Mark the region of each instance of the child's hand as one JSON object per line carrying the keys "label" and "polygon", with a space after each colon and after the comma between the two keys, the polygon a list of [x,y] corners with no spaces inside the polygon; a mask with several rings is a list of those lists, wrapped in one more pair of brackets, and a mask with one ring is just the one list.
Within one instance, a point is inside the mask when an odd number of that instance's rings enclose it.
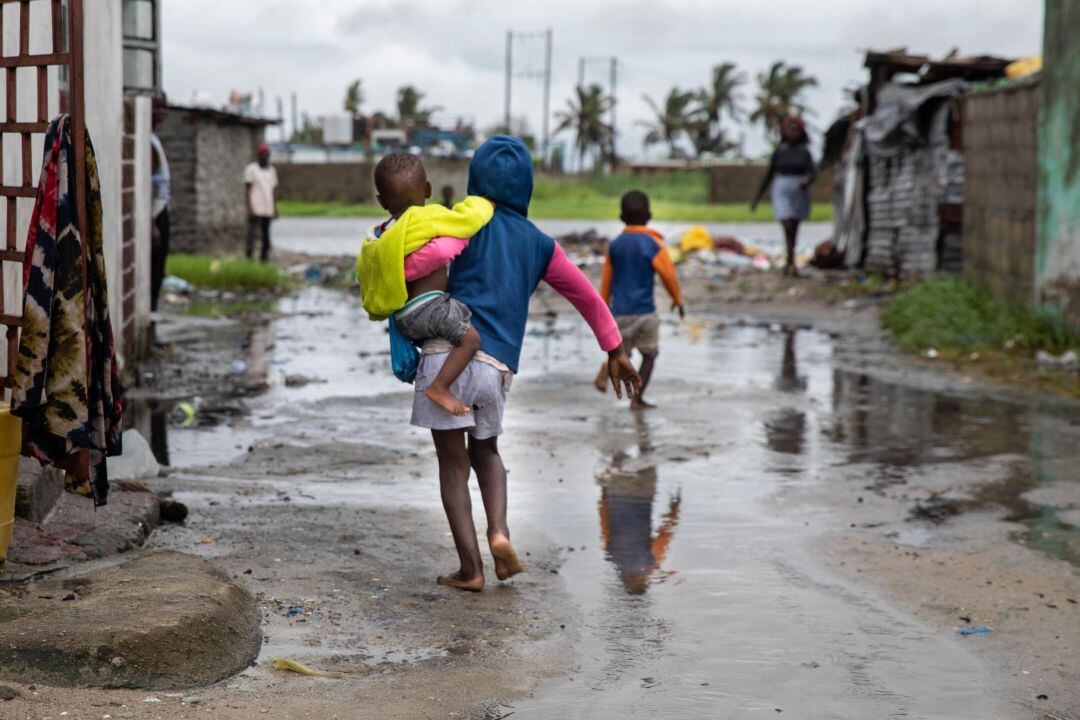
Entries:
{"label": "child's hand", "polygon": [[683,305],[677,303],[673,303],[671,308],[673,312],[677,312],[680,318],[681,319],[685,319],[685,309]]}
{"label": "child's hand", "polygon": [[621,347],[609,352],[608,373],[617,397],[622,400],[624,387],[629,398],[633,399],[639,394],[641,386],[641,379],[638,373],[630,362],[626,354]]}

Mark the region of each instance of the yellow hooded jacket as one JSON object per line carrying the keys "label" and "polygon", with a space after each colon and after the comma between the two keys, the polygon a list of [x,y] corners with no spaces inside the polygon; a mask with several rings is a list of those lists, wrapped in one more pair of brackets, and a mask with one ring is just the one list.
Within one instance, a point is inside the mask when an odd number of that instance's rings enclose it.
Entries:
{"label": "yellow hooded jacket", "polygon": [[442,236],[470,238],[491,220],[494,208],[491,202],[479,196],[469,196],[449,210],[441,205],[414,206],[405,211],[395,223],[378,237],[365,240],[357,260],[357,276],[364,307],[372,321],[382,320],[403,307],[408,300],[404,272],[404,257],[421,248],[434,238]]}

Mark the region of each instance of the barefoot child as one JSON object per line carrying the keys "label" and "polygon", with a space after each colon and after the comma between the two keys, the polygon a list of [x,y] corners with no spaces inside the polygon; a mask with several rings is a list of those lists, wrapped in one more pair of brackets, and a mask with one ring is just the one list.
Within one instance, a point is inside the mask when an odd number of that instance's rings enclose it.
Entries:
{"label": "barefoot child", "polygon": [[607,370],[620,398],[623,386],[632,396],[641,382],[621,348],[622,339],[609,309],[589,281],[555,241],[541,232],[526,218],[533,187],[532,158],[521,139],[497,134],[478,147],[470,163],[468,192],[490,199],[496,205],[492,219],[473,235],[465,250],[454,260],[448,292],[472,310],[472,323],[481,336],[481,351],[468,363],[457,384],[462,402],[475,410],[467,416],[455,416],[431,400],[423,390],[450,360],[445,345],[434,340],[425,343],[414,386],[412,424],[431,430],[438,460],[441,497],[458,555],[458,569],[437,579],[441,585],[476,592],[485,586],[484,570],[472,514],[469,484],[470,470],[476,473],[487,521],[487,538],[498,579],[506,579],[523,570],[512,546],[507,521],[507,476],[497,443],[511,376],[517,372],[529,311],[529,298],[542,280],[571,302],[590,325],[602,350],[608,353]]}
{"label": "barefoot child", "polygon": [[440,205],[424,206],[431,193],[431,187],[420,159],[407,153],[393,153],[383,158],[374,169],[379,204],[391,214],[391,219],[373,228],[364,243],[357,264],[358,279],[365,308],[374,321],[390,316],[402,334],[415,343],[438,338],[453,346],[439,373],[425,389],[426,397],[456,417],[466,415],[471,410],[452,393],[451,388],[480,347],[480,336],[470,323],[471,312],[468,307],[447,295],[448,263],[465,249],[469,237],[491,220],[493,204],[479,197],[469,197],[450,210]]}
{"label": "barefoot child", "polygon": [[[648,197],[643,192],[634,190],[627,193],[621,198],[621,219],[626,225],[623,232],[610,243],[603,270],[600,293],[613,312],[624,342],[624,349],[628,355],[635,348],[643,355],[640,367],[641,391],[630,400],[632,411],[656,407],[643,398],[653,370],[658,351],[660,321],[654,299],[654,275],[659,275],[673,302],[672,309],[684,316],[683,300],[675,269],[660,234],[647,226],[651,216]],[[608,384],[607,369],[604,365],[597,376],[595,383],[598,390],[605,392]]]}

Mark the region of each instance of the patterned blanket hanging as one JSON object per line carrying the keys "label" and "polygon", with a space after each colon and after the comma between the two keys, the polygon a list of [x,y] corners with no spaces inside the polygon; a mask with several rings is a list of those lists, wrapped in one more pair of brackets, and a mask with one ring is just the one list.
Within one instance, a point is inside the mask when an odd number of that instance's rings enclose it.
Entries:
{"label": "patterned blanket hanging", "polygon": [[[105,505],[108,489],[105,457],[121,452],[122,397],[109,315],[102,241],[102,208],[96,158],[88,135],[86,139],[85,178],[75,178],[74,148],[67,114],[52,120],[46,135],[37,199],[29,229],[23,273],[24,291],[23,323],[16,369],[11,412],[23,419],[23,455],[36,458],[43,464],[70,464],[74,453],[89,451],[90,477],[68,470],[67,489],[93,498],[96,505]],[[87,192],[87,218],[80,224],[74,187],[85,180]]]}

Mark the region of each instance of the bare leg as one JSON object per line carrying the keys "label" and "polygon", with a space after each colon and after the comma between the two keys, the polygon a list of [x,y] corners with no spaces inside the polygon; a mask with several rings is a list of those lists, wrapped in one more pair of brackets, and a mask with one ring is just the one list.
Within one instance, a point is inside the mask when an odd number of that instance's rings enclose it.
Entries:
{"label": "bare leg", "polygon": [[631,400],[631,409],[636,410],[655,408],[656,406],[644,400],[644,394],[652,374],[658,352],[654,352],[649,354],[643,354],[642,361],[639,370],[639,374],[641,377],[641,389],[636,397]]}
{"label": "bare leg", "polygon": [[442,503],[449,522],[454,542],[459,556],[460,568],[457,573],[439,577],[437,583],[463,590],[478,591],[484,587],[483,569],[473,519],[468,483],[470,471],[469,455],[465,445],[465,432],[461,430],[433,430],[432,434],[438,458]]}
{"label": "bare leg", "polygon": [[469,437],[469,457],[478,479],[487,518],[487,532],[489,544],[495,563],[496,574],[499,580],[504,580],[524,570],[510,542],[510,535],[506,517],[507,509],[507,478],[505,468],[497,447],[497,437],[481,440]]}
{"label": "bare leg", "polygon": [[794,276],[798,276],[798,272],[795,264],[795,251],[799,221],[791,219],[782,221],[782,226],[785,234],[786,252],[786,261],[784,271],[785,276],[790,274]]}
{"label": "bare leg", "polygon": [[461,374],[479,350],[481,341],[480,336],[471,325],[466,333],[450,352],[436,377],[424,393],[431,400],[456,416],[462,416],[470,412],[470,408],[466,406],[452,393],[450,388],[452,384]]}

